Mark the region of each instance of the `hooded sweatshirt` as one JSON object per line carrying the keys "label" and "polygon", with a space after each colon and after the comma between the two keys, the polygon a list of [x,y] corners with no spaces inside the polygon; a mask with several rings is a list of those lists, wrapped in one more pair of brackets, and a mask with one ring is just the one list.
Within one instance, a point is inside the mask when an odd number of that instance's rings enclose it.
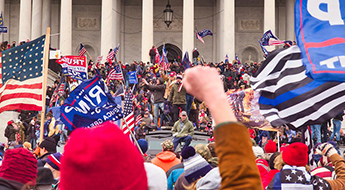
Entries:
{"label": "hooded sweatshirt", "polygon": [[151,162],[152,163],[158,166],[164,170],[166,172],[173,166],[180,163],[181,161],[177,158],[176,157],[175,153],[174,153],[170,151],[164,151],[159,153],[158,153],[155,158],[152,159]]}

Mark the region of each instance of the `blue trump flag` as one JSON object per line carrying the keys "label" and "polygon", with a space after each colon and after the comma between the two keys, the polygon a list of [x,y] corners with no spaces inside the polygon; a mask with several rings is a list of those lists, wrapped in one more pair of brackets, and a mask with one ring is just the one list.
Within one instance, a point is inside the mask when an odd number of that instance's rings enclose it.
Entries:
{"label": "blue trump flag", "polygon": [[345,1],[333,0],[335,1],[297,0],[295,6],[295,28],[297,43],[301,50],[303,63],[306,68],[306,74],[315,80],[324,81],[334,81],[345,82],[345,32],[344,34],[345,28],[344,22],[345,16]]}
{"label": "blue trump flag", "polygon": [[84,127],[91,127],[99,125],[106,121],[111,120],[115,121],[121,119],[123,116],[122,110],[120,105],[116,104],[114,99],[109,92],[102,79],[99,73],[97,71],[97,75],[91,79],[83,82],[75,89],[70,93],[69,97],[65,100],[65,104],[61,108],[61,119],[68,129],[72,131],[77,128]]}
{"label": "blue trump flag", "polygon": [[185,68],[183,69],[187,69],[190,68],[190,63],[188,51],[186,51],[183,58],[182,62],[181,62],[183,67]]}
{"label": "blue trump flag", "polygon": [[213,33],[210,31],[212,30],[206,29],[200,32],[198,32],[198,35],[202,38],[208,35],[213,36]]}
{"label": "blue trump flag", "polygon": [[261,41],[259,41],[262,46],[269,46],[269,39],[272,38],[276,40],[278,40],[278,38],[274,36],[274,35],[271,30],[267,30],[269,31],[265,32],[260,40]]}

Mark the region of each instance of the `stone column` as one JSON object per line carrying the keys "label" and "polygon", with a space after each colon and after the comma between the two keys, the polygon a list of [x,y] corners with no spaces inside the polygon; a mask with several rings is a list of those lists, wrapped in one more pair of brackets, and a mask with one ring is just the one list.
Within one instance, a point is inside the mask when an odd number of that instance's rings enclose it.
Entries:
{"label": "stone column", "polygon": [[31,33],[31,39],[34,39],[40,36],[41,36],[42,32],[42,0],[33,0],[32,6],[32,10]]}
{"label": "stone column", "polygon": [[287,1],[286,2],[286,40],[289,40],[294,41],[295,39],[294,21],[294,10],[295,0],[289,0]]}
{"label": "stone column", "polygon": [[[153,0],[142,0],[142,30],[141,49],[141,60],[144,62],[149,62],[150,60],[149,51],[154,44],[153,43]],[[194,0],[190,0],[192,1]]]}
{"label": "stone column", "polygon": [[51,27],[51,0],[43,0],[42,13],[42,27],[41,31],[43,35],[44,33],[45,35],[47,27]]}
{"label": "stone column", "polygon": [[[264,32],[268,31],[266,30],[271,30],[274,35],[276,35],[275,32],[275,0],[264,0]],[[276,48],[273,46],[268,46],[265,48],[269,51],[272,51]]]}
{"label": "stone column", "polygon": [[20,3],[20,10],[19,15],[20,13],[19,26],[19,38],[18,45],[20,41],[27,41],[27,39],[31,39],[31,0],[21,0]]}
{"label": "stone column", "polygon": [[182,59],[186,51],[188,51],[189,55],[189,57],[192,61],[192,53],[194,46],[195,32],[194,27],[194,0],[184,0],[183,3],[183,28],[182,47]]}
{"label": "stone column", "polygon": [[[112,20],[113,26],[113,33],[114,37],[112,46],[113,48],[117,46],[120,42],[121,20],[120,21],[121,13],[121,0],[113,0],[113,7],[112,16],[113,22]],[[119,56],[116,57],[119,58]]]}
{"label": "stone column", "polygon": [[110,48],[114,48],[114,43],[113,24],[114,26],[113,19],[112,9],[113,7],[113,0],[102,0],[102,6],[101,29],[101,55],[103,55],[103,59],[105,60]]}
{"label": "stone column", "polygon": [[60,48],[62,55],[72,55],[72,0],[61,0],[60,27]]}
{"label": "stone column", "polygon": [[221,25],[220,30],[220,60],[218,61],[224,61],[226,54],[228,54],[229,60],[230,62],[235,59],[235,0],[220,0],[222,1],[220,5],[223,7],[223,11],[221,13],[221,17],[222,17],[220,25]]}

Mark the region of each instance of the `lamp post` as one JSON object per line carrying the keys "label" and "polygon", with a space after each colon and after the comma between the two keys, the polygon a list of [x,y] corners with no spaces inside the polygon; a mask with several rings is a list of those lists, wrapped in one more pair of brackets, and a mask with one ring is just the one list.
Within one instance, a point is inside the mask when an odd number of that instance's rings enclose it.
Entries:
{"label": "lamp post", "polygon": [[166,5],[166,9],[163,11],[164,15],[164,21],[168,28],[169,28],[170,24],[172,23],[173,15],[173,9],[172,11],[171,7],[169,3],[169,0],[168,0],[168,4]]}

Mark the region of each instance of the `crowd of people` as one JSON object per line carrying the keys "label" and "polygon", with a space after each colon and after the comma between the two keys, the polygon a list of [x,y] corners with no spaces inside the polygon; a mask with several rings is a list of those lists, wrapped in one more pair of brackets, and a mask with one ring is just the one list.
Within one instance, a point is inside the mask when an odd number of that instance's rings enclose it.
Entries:
{"label": "crowd of people", "polygon": [[[107,122],[98,127],[90,128],[79,128],[73,131],[68,131],[62,122],[55,119],[52,111],[47,111],[43,134],[44,140],[39,143],[40,131],[37,112],[21,110],[19,121],[8,121],[4,136],[9,140],[0,147],[0,155],[2,159],[0,170],[0,189],[128,189],[283,189],[345,189],[345,161],[339,150],[341,142],[340,127],[344,112],[333,118],[333,134],[329,133],[330,121],[311,127],[315,145],[312,150],[308,150],[308,146],[301,142],[301,133],[288,128],[282,128],[280,133],[264,131],[257,129],[249,129],[237,121],[225,92],[231,89],[243,90],[250,87],[250,78],[260,67],[261,63],[241,63],[236,60],[232,62],[208,63],[198,61],[198,52],[193,52],[192,68],[187,69],[185,64],[175,61],[164,68],[154,63],[154,58],[151,62],[115,63],[108,62],[98,65],[90,61],[88,67],[88,77],[92,78],[97,68],[114,97],[121,96],[131,91],[133,95],[133,108],[135,118],[142,118],[134,130],[135,139],[128,138],[118,126],[111,122]],[[50,110],[62,105],[70,93],[81,83],[69,76],[64,76],[47,89],[46,107]],[[161,143],[162,150],[152,158],[146,154],[149,150],[149,143],[145,137],[152,130],[161,130],[163,126],[171,126],[172,138]],[[195,130],[206,130],[213,135],[208,144],[198,144],[190,147]],[[123,80],[108,80],[108,73],[119,64],[123,75]],[[129,72],[135,72],[139,82],[133,85],[129,80]],[[63,153],[57,152],[57,147],[65,143]],[[309,156],[309,151],[312,152],[314,163]],[[332,140],[336,135],[336,143]]]}

